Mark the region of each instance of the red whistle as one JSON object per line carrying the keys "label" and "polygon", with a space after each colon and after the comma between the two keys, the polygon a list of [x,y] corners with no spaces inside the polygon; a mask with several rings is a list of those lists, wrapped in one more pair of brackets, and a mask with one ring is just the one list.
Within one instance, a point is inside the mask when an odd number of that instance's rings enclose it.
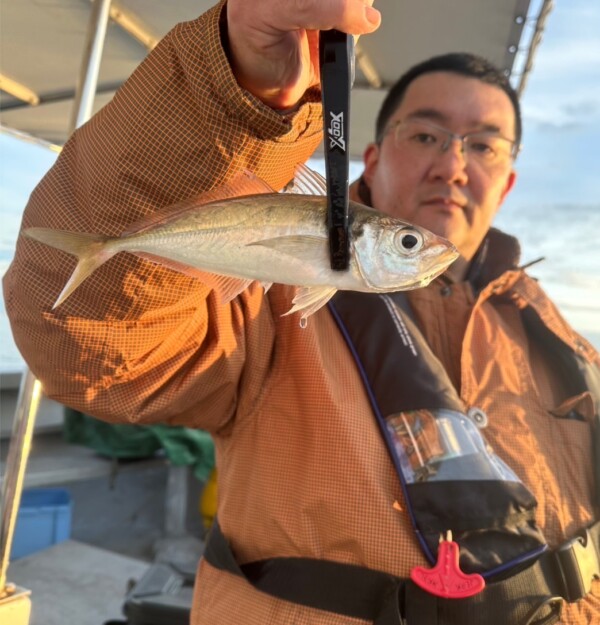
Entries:
{"label": "red whistle", "polygon": [[441,538],[438,553],[438,559],[434,567],[430,569],[422,567],[414,567],[410,574],[412,581],[427,592],[440,597],[454,599],[470,597],[482,591],[485,586],[485,580],[481,575],[464,573],[459,566],[459,545],[452,540],[452,535],[449,530],[445,540]]}

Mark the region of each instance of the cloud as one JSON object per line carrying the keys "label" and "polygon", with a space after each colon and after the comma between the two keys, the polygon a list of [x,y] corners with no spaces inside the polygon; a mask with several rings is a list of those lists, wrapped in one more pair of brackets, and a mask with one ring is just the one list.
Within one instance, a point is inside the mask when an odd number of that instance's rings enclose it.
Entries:
{"label": "cloud", "polygon": [[597,34],[600,29],[600,3],[587,0],[570,0],[568,4],[558,3],[548,17],[543,38],[536,53],[532,71],[522,100],[523,114],[526,125],[548,132],[562,133],[577,132],[584,128],[592,126],[600,127],[600,40]]}
{"label": "cloud", "polygon": [[530,131],[534,130],[556,132],[576,132],[586,125],[581,119],[567,112],[564,107],[556,107],[550,108],[544,105],[534,106],[523,107],[523,116],[525,128]]}
{"label": "cloud", "polygon": [[[600,42],[596,34],[587,36],[575,30],[563,36],[544,37],[537,51],[533,71],[537,74],[547,75],[555,80],[567,75],[593,73],[600,74]],[[599,13],[595,23],[600,23],[600,11]],[[572,39],[576,32],[577,39]]]}
{"label": "cloud", "polygon": [[596,101],[589,101],[571,102],[549,106],[543,102],[536,104],[523,106],[523,112],[524,124],[526,128],[554,132],[578,132],[588,129],[600,127],[600,100]]}
{"label": "cloud", "polygon": [[600,99],[596,100],[585,100],[568,104],[563,107],[566,115],[570,115],[579,118],[593,118],[600,115]]}

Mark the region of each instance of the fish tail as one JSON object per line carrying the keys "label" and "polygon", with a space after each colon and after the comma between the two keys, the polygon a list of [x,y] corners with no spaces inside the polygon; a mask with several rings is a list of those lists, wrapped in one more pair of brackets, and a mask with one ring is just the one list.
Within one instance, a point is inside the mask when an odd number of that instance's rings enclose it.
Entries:
{"label": "fish tail", "polygon": [[77,257],[78,262],[67,283],[58,297],[52,308],[55,308],[65,301],[80,284],[105,262],[119,251],[106,245],[110,238],[99,235],[63,231],[46,228],[33,227],[23,231],[24,236],[33,239]]}

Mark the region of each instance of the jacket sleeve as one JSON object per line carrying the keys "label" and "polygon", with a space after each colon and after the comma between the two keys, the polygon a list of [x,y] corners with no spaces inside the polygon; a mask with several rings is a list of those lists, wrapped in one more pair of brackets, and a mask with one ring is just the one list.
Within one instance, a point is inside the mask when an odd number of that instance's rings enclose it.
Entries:
{"label": "jacket sleeve", "polygon": [[[270,309],[260,287],[250,288],[228,305],[220,305],[212,292],[198,281],[125,253],[116,255],[86,280],[65,303],[52,311],[53,304],[73,269],[75,258],[20,236],[13,262],[4,279],[4,297],[16,344],[47,395],[63,403],[106,420],[150,423],[159,421],[198,427],[213,431],[225,425],[234,414],[240,383],[260,389],[260,378],[266,372],[274,340]],[[246,167],[279,189],[292,177],[295,164],[305,161],[320,142],[321,118],[318,92],[310,92],[290,119],[270,109],[239,88],[231,72],[221,40],[224,1],[194,21],[177,25],[161,42],[108,104],[70,138],[56,163],[33,192],[24,214],[22,227],[41,226],[67,230],[118,235],[132,223],[162,207],[213,188]]]}

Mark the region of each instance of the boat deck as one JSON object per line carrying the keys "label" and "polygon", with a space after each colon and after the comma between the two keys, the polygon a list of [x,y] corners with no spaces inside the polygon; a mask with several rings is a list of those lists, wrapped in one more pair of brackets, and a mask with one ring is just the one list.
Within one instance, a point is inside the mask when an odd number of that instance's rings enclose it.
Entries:
{"label": "boat deck", "polygon": [[[98,625],[123,620],[122,607],[131,582],[138,580],[154,561],[178,564],[182,569],[194,571],[203,550],[204,530],[198,508],[198,503],[203,486],[186,467],[174,467],[160,454],[146,459],[127,461],[107,458],[86,447],[67,443],[62,436],[63,406],[43,397],[35,426],[33,441],[25,475],[25,487],[60,487],[68,491],[72,502],[70,539],[11,562],[8,569],[7,581],[30,591],[32,610],[30,625],[62,625],[66,622],[81,625]],[[4,383],[0,391],[0,479],[4,474],[18,389]]]}
{"label": "boat deck", "polygon": [[112,620],[123,621],[122,604],[131,582],[139,579],[148,568],[148,562],[125,556],[78,541],[69,540],[11,563],[8,570],[8,577],[10,581],[31,591],[31,612],[30,625],[63,625],[68,622],[79,625],[102,625]]}

